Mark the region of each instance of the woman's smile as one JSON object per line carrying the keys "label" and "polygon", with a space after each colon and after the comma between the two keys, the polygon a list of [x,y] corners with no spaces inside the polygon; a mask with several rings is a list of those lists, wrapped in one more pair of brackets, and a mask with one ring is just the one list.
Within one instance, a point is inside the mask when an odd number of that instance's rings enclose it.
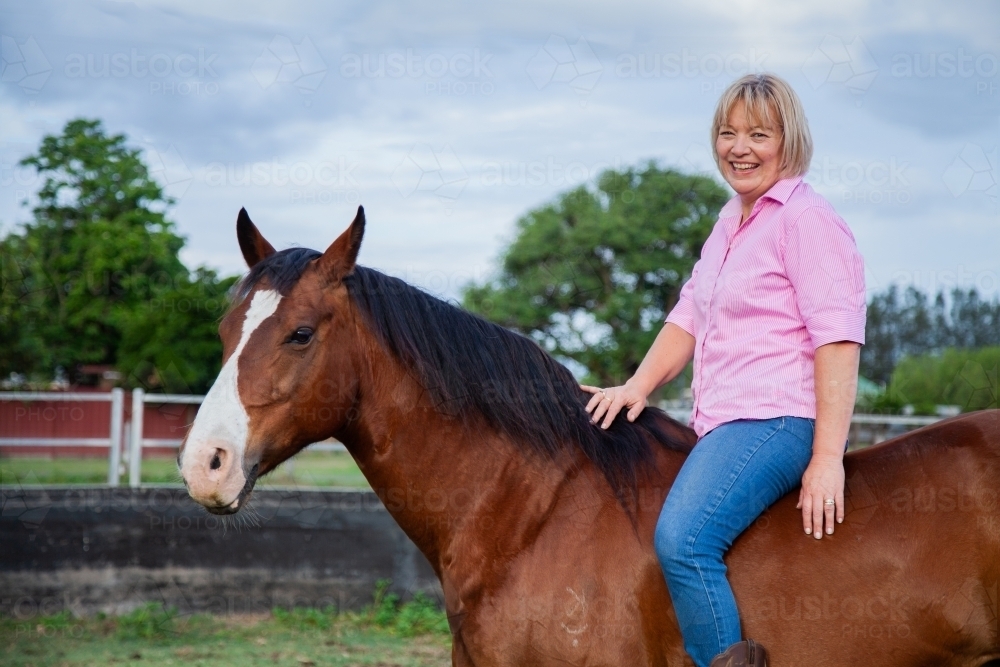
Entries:
{"label": "woman's smile", "polygon": [[[747,111],[745,103],[741,101],[732,108],[726,123],[720,127],[716,140],[716,152],[720,159],[720,168],[728,184],[740,195],[743,205],[744,219],[748,217],[755,201],[769,190],[781,178],[782,130],[771,126],[765,119],[751,118]],[[771,118],[777,117],[776,110],[772,109]]]}

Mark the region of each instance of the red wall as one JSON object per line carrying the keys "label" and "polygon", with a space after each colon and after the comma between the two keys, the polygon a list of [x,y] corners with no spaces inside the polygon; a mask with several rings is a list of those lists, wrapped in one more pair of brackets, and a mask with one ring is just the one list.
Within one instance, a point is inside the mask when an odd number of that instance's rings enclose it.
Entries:
{"label": "red wall", "polygon": [[[108,438],[110,433],[110,421],[111,402],[71,401],[13,401],[0,397],[0,438],[77,438]],[[144,414],[144,438],[180,439],[184,436],[197,411],[198,405],[162,404],[146,403]],[[1,446],[0,451],[3,455],[20,455],[77,457],[86,456],[104,458],[108,456],[107,448],[91,447],[35,447]],[[144,456],[175,456],[176,448],[144,448]],[[131,421],[131,393],[126,392],[124,399],[125,421]]]}

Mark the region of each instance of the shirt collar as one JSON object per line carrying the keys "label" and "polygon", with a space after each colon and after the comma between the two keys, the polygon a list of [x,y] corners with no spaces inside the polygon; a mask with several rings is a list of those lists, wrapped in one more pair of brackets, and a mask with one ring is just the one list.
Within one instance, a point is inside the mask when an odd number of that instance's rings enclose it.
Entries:
{"label": "shirt collar", "polygon": [[[770,199],[782,205],[786,204],[793,191],[802,181],[802,176],[791,177],[793,178],[779,179],[760,199]],[[721,218],[727,218],[736,217],[737,224],[742,213],[742,206],[739,194],[728,201],[721,210],[719,216]]]}
{"label": "shirt collar", "polygon": [[794,190],[802,180],[802,176],[795,177],[778,180],[761,198],[767,197],[784,205],[787,201]]}

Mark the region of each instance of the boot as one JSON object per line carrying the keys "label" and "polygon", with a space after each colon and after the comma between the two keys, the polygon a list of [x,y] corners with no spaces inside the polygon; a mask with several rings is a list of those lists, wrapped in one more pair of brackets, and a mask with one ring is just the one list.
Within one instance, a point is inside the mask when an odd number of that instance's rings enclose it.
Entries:
{"label": "boot", "polygon": [[715,656],[711,662],[709,667],[768,667],[767,653],[764,647],[752,640],[748,639],[732,645],[724,652]]}

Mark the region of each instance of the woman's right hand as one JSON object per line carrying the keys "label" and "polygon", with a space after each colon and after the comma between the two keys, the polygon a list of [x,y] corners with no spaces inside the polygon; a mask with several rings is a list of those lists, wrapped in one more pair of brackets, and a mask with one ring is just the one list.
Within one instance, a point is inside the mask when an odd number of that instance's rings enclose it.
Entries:
{"label": "woman's right hand", "polygon": [[585,409],[591,416],[591,422],[596,424],[604,417],[601,429],[607,429],[618,414],[624,408],[628,408],[627,418],[631,423],[637,418],[646,406],[648,394],[635,386],[631,380],[624,385],[607,388],[602,388],[585,385],[580,385],[583,390],[593,394]]}

